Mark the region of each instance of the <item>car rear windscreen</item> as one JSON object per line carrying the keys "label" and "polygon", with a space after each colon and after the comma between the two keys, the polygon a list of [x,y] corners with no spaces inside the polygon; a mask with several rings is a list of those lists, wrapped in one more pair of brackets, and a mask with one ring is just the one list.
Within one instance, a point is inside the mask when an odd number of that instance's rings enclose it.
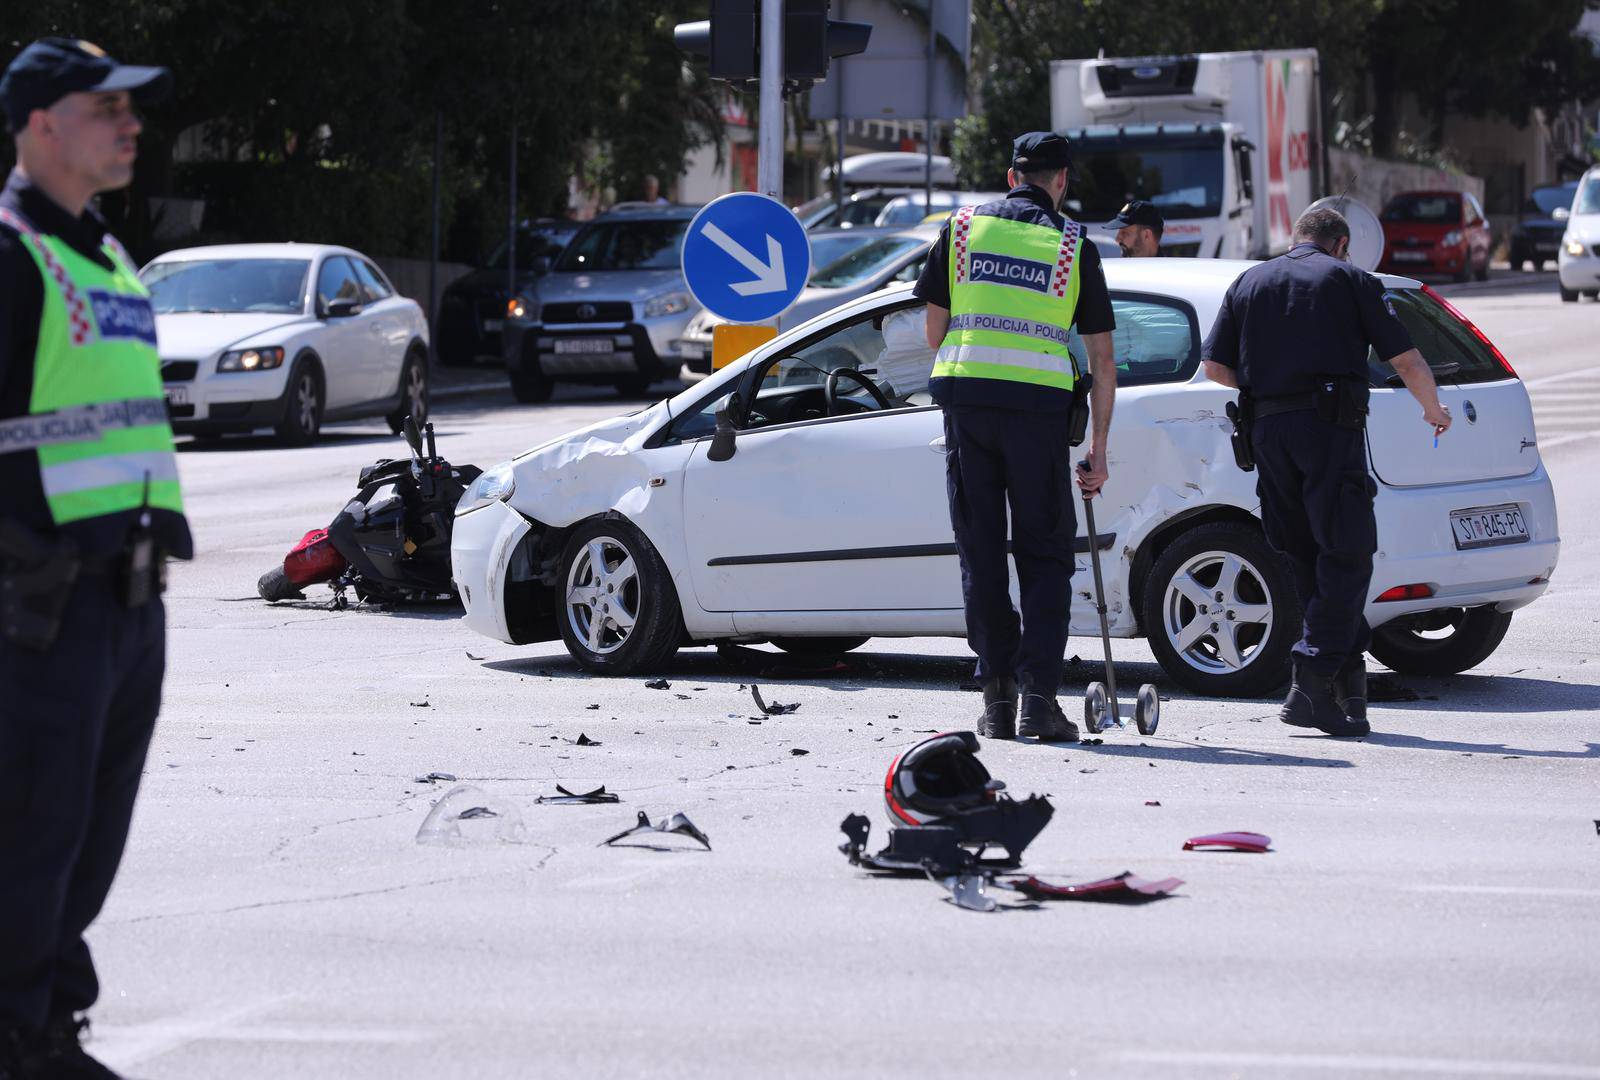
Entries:
{"label": "car rear windscreen", "polygon": [[[1414,345],[1435,372],[1436,380],[1442,385],[1465,385],[1503,380],[1512,377],[1491,350],[1446,308],[1420,290],[1396,288],[1385,291],[1385,299],[1405,326]],[[1371,385],[1375,387],[1399,385],[1399,381],[1391,366],[1369,348],[1368,365]],[[1454,371],[1448,370],[1451,363],[1460,366]]]}
{"label": "car rear windscreen", "polygon": [[1382,221],[1411,224],[1460,224],[1461,208],[1459,195],[1426,195],[1400,196],[1390,201],[1380,214]]}

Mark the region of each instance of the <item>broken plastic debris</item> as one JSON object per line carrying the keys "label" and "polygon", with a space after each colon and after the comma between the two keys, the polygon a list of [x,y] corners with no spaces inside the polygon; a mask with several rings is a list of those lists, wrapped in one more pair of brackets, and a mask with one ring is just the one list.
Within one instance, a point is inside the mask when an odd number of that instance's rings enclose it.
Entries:
{"label": "broken plastic debris", "polygon": [[598,746],[603,744],[599,741],[591,740],[585,734],[580,732],[580,734],[573,744],[579,746]]}
{"label": "broken plastic debris", "polygon": [[581,804],[620,803],[620,796],[607,792],[604,785],[585,793],[574,793],[557,783],[556,790],[559,794],[554,796],[538,795],[537,802],[543,804]]}
{"label": "broken plastic debris", "polygon": [[644,832],[671,833],[687,836],[703,845],[706,850],[711,850],[709,838],[691,822],[685,814],[679,812],[660,822],[652,824],[646,813],[642,810],[638,812],[636,825],[601,842],[600,846],[614,845],[616,841]]}
{"label": "broken plastic debris", "polygon": [[663,690],[670,689],[671,683],[664,678],[660,678],[646,682],[645,686],[650,689]]}
{"label": "broken plastic debris", "polygon": [[585,706],[586,710],[595,711],[600,709],[600,705],[596,703],[594,704],[590,704]]}
{"label": "broken plastic debris", "polygon": [[985,913],[994,911],[998,906],[997,901],[985,891],[986,879],[982,874],[973,873],[954,875],[937,875],[930,869],[927,874],[931,880],[941,885],[951,893],[952,901],[961,908]]}
{"label": "broken plastic debris", "polygon": [[466,655],[468,659],[477,661],[485,659],[485,657],[476,655],[471,653],[467,650]]}
{"label": "broken plastic debris", "polygon": [[1143,879],[1127,872],[1113,877],[1079,884],[1055,884],[1044,881],[1033,875],[1018,879],[997,881],[996,885],[1016,891],[1034,900],[1072,900],[1135,903],[1141,903],[1167,896],[1184,883],[1181,879],[1171,878],[1156,880]]}
{"label": "broken plastic debris", "polygon": [[[526,833],[519,810],[508,801],[488,796],[478,787],[470,785],[458,785],[443,795],[431,808],[416,836],[417,843],[426,845],[461,846],[495,843],[523,843],[526,839]],[[471,823],[464,829],[461,822]]]}
{"label": "broken plastic debris", "polygon": [[444,781],[455,782],[457,779],[456,775],[448,773],[435,771],[415,778],[415,782],[420,783],[432,783],[436,781]]}
{"label": "broken plastic debris", "polygon": [[425,708],[431,707],[429,701],[425,700],[419,702],[409,702],[410,707]]}
{"label": "broken plastic debris", "polygon": [[800,703],[784,704],[774,702],[770,704],[764,701],[757,685],[751,685],[750,690],[757,706],[765,715],[786,715],[795,712],[800,707]]}
{"label": "broken plastic debris", "polygon": [[798,748],[791,748],[790,752],[792,756],[805,756],[809,754],[809,750]]}
{"label": "broken plastic debris", "polygon": [[1189,839],[1183,844],[1183,850],[1227,850],[1252,853],[1264,853],[1270,849],[1271,839],[1263,834],[1243,831],[1235,831],[1206,835]]}
{"label": "broken plastic debris", "polygon": [[1162,805],[1159,800],[1146,800],[1143,805],[1150,807],[1158,807]]}

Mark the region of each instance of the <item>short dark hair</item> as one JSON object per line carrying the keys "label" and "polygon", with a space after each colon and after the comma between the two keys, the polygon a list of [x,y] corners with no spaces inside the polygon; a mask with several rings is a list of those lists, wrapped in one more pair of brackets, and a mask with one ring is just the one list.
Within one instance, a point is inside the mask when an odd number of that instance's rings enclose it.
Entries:
{"label": "short dark hair", "polygon": [[1325,207],[1307,210],[1299,217],[1294,226],[1294,239],[1298,241],[1308,241],[1330,251],[1341,238],[1350,238],[1350,229],[1347,220],[1337,211]]}
{"label": "short dark hair", "polygon": [[1068,168],[1066,165],[1059,167],[1025,171],[1018,171],[1018,176],[1023,183],[1043,187],[1049,184],[1059,173]]}

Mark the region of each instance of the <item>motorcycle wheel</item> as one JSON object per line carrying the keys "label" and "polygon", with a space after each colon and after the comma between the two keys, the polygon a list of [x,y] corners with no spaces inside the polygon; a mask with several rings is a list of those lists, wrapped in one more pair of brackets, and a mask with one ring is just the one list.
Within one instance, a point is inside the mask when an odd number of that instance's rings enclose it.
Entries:
{"label": "motorcycle wheel", "polygon": [[262,598],[270,603],[288,599],[302,600],[306,598],[288,578],[280,564],[262,575],[258,581],[258,591]]}

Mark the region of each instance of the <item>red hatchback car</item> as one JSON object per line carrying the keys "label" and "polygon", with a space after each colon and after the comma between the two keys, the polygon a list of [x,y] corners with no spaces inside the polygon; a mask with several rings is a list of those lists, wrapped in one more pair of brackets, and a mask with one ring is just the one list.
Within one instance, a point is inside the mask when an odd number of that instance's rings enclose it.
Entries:
{"label": "red hatchback car", "polygon": [[1385,239],[1385,250],[1379,271],[1405,275],[1442,274],[1463,282],[1471,276],[1487,280],[1492,242],[1490,226],[1475,195],[1451,191],[1417,191],[1400,193],[1391,198],[1380,215]]}

